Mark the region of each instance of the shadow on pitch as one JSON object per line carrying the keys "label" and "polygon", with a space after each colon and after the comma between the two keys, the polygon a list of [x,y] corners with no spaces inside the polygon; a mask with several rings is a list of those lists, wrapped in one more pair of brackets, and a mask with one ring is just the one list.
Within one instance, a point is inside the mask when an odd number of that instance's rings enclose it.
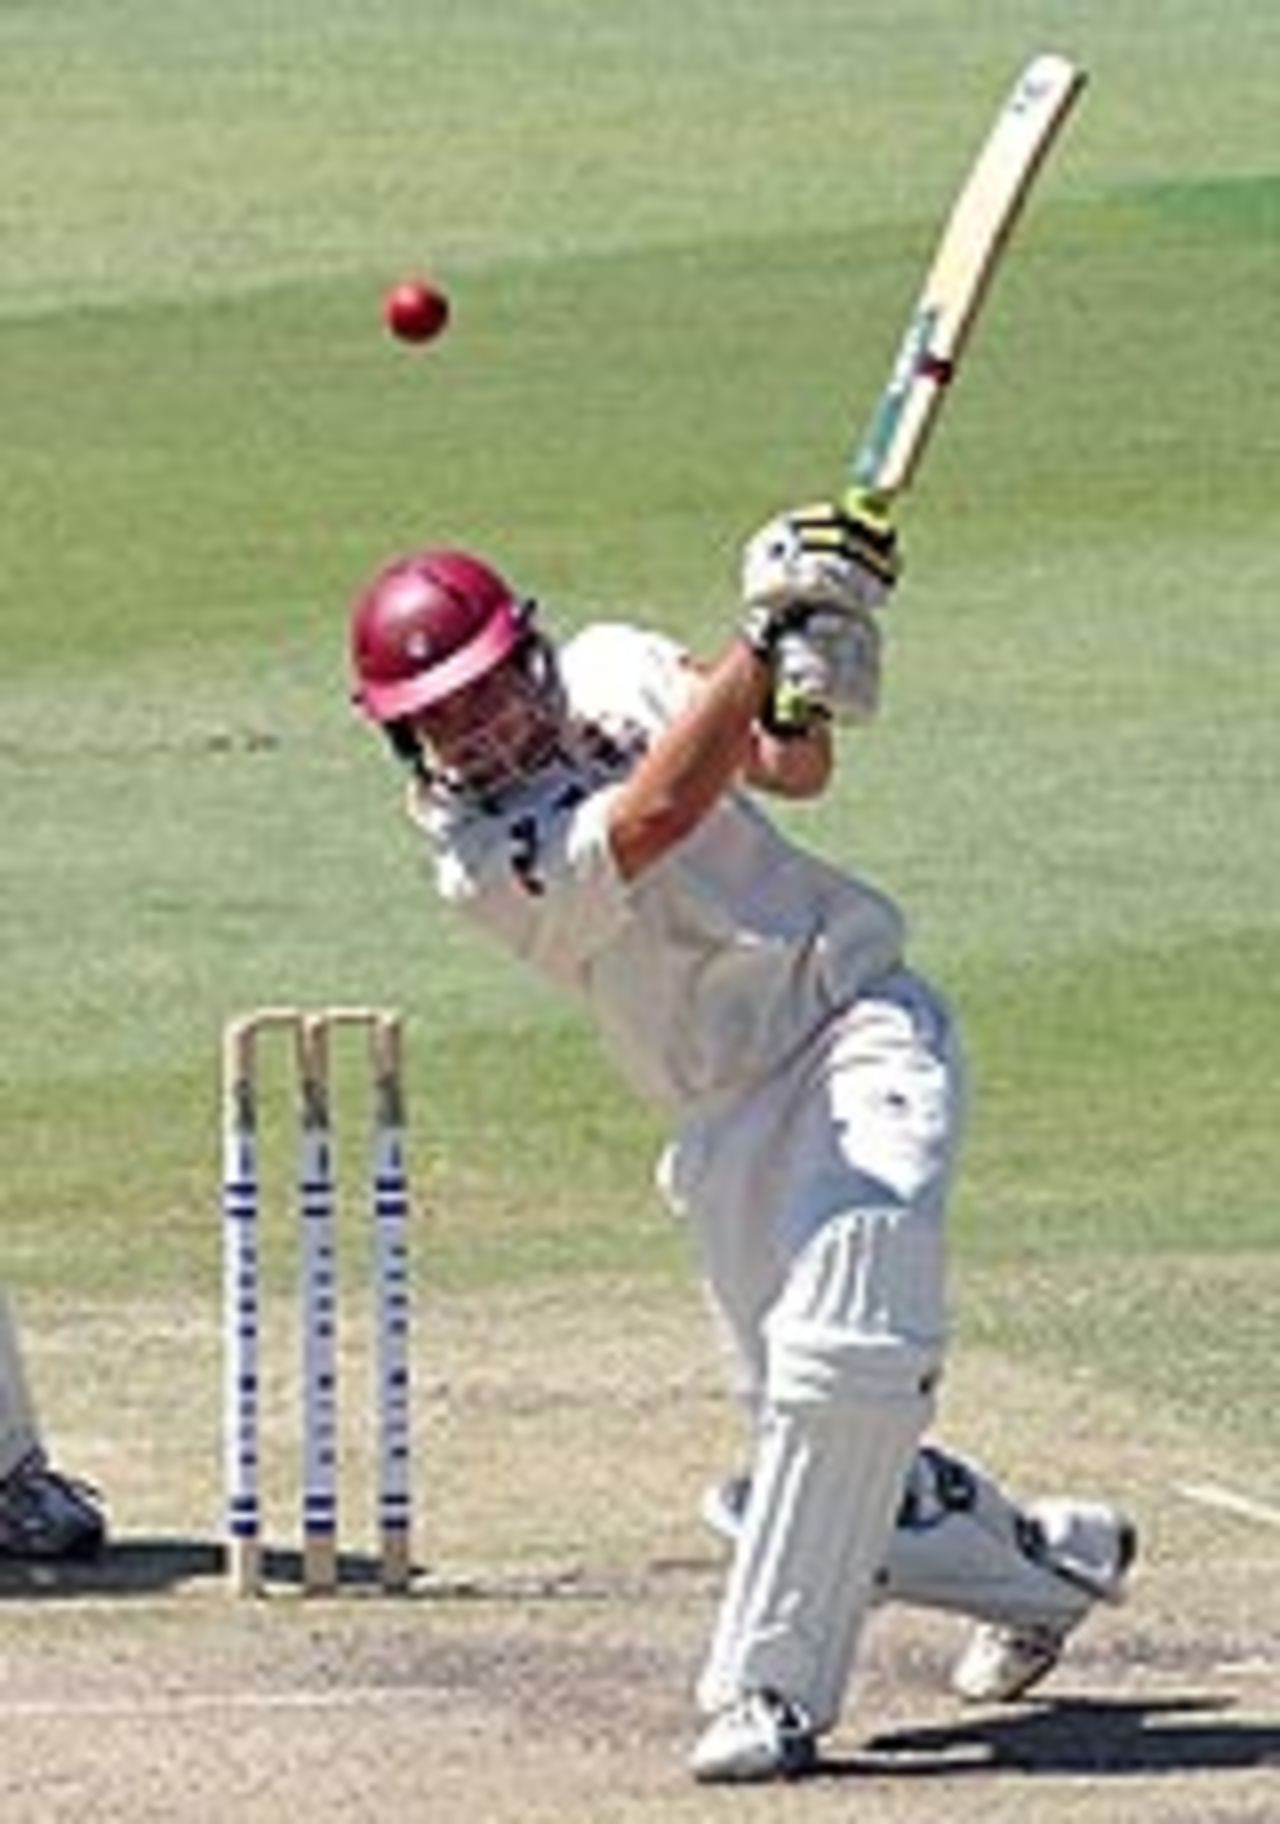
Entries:
{"label": "shadow on pitch", "polygon": [[[35,1562],[0,1557],[0,1604],[6,1599],[83,1599],[98,1596],[116,1599],[170,1592],[200,1593],[222,1590],[226,1569],[223,1543],[209,1539],[136,1535],[115,1538],[97,1558],[84,1561]],[[669,1576],[705,1573],[703,1561],[656,1562],[635,1576],[596,1572],[577,1561],[543,1568],[455,1576],[415,1563],[407,1596],[455,1604],[603,1603],[644,1597]],[[267,1596],[302,1592],[302,1554],[297,1548],[269,1546],[262,1552],[263,1590]],[[381,1562],[374,1554],[346,1550],[339,1556],[339,1588],[343,1595],[381,1595]]]}
{"label": "shadow on pitch", "polygon": [[1280,1724],[1230,1721],[1231,1698],[1190,1695],[1180,1698],[1141,1700],[1065,1700],[1049,1702],[1011,1714],[986,1714],[962,1723],[891,1730],[873,1738],[857,1754],[824,1762],[821,1773],[916,1779],[1011,1772],[1027,1775],[1085,1775],[1098,1778],[1167,1773],[1235,1770],[1280,1766]]}
{"label": "shadow on pitch", "polygon": [[[6,1598],[79,1599],[96,1596],[116,1598],[147,1595],[220,1584],[225,1570],[224,1548],[219,1542],[195,1538],[134,1536],[109,1543],[96,1558],[78,1561],[34,1561],[0,1558],[0,1602]],[[263,1555],[266,1587],[301,1588],[302,1565],[299,1551],[270,1549]],[[343,1553],[341,1560],[342,1582],[354,1590],[379,1588],[379,1565],[374,1557]]]}

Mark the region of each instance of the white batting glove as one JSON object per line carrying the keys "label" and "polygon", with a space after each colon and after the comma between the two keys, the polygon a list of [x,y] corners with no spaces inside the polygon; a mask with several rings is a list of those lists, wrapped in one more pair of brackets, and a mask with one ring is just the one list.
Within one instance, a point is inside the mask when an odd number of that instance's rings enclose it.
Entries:
{"label": "white batting glove", "polygon": [[874,718],[879,708],[882,640],[878,623],[867,609],[813,610],[802,628],[781,634],[773,655],[773,687],[762,720],[768,731],[783,738],[802,736],[817,722],[864,723]]}
{"label": "white batting glove", "polygon": [[780,513],[751,537],[743,551],[742,593],[748,612],[747,638],[768,639],[770,616],[777,617],[774,634],[803,624],[808,610],[819,608],[845,610],[883,607],[895,585],[900,570],[896,534],[887,516],[859,503],[851,510],[828,502]]}
{"label": "white batting glove", "polygon": [[899,564],[896,534],[887,516],[867,503],[847,500],[843,506],[823,503],[777,515],[749,540],[744,551],[742,577],[746,611],[741,632],[756,654],[773,668],[774,686],[762,720],[769,731],[783,737],[804,735],[817,721],[862,722],[875,716],[879,700],[881,634],[870,612],[884,605],[897,581]]}

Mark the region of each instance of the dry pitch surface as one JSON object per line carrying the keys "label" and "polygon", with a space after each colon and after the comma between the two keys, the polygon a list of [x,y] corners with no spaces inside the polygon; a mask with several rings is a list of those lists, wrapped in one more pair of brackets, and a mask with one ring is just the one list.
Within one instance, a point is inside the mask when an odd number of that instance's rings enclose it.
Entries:
{"label": "dry pitch surface", "polygon": [[[1130,1605],[1094,1618],[1038,1701],[1004,1711],[960,1709],[945,1693],[946,1669],[963,1631],[952,1619],[888,1610],[873,1620],[852,1705],[820,1777],[793,1787],[733,1794],[696,1789],[682,1771],[693,1724],[688,1694],[719,1582],[719,1554],[692,1517],[705,1474],[732,1460],[734,1432],[695,1306],[668,1291],[595,1287],[609,1316],[582,1314],[583,1288],[432,1302],[420,1325],[423,1576],[412,1598],[385,1602],[363,1587],[335,1602],[301,1601],[289,1586],[290,1553],[275,1556],[280,1582],[262,1604],[227,1602],[215,1574],[217,1330],[203,1311],[157,1331],[152,1311],[101,1310],[69,1332],[51,1309],[26,1313],[31,1353],[62,1458],[103,1478],[118,1540],[102,1567],[44,1581],[10,1568],[1,1575],[0,1814],[6,1824],[207,1819],[578,1821],[746,1817],[928,1821],[1271,1824],[1280,1806],[1280,1513],[1227,1511],[1180,1490],[1248,1491],[1243,1462],[1171,1422],[1153,1428],[1123,1403],[986,1358],[958,1357],[947,1396],[944,1433],[1027,1491],[1064,1486],[1121,1494],[1139,1517],[1146,1551]],[[132,1334],[137,1371],[104,1417],[84,1367]],[[350,1408],[364,1362],[352,1359]]]}

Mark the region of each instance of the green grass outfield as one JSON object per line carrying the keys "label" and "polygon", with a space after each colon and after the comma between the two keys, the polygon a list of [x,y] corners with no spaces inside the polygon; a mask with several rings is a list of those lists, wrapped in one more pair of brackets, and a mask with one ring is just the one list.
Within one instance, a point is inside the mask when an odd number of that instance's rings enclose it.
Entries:
{"label": "green grass outfield", "polygon": [[[1093,87],[1032,205],[905,523],[911,575],[896,607],[887,713],[828,803],[795,816],[814,841],[902,894],[916,927],[915,955],[959,1001],[976,1069],[976,1128],[956,1220],[959,1337],[1127,1389],[1253,1451],[1274,1497],[1274,1364],[1280,1352],[1276,982],[1280,979],[1275,494],[1280,191],[1275,135],[1280,13],[1254,4],[764,0],[495,0],[468,9],[435,0],[0,2],[0,537],[3,541],[0,1280],[46,1315],[93,1300],[217,1296],[215,1046],[224,1014],[261,1000],[389,999],[410,1015],[417,1154],[432,1215],[426,1272],[452,1287],[593,1268],[662,1276],[682,1264],[646,1184],[659,1129],[614,1086],[575,1020],[430,906],[388,764],[345,707],[345,605],[361,577],[399,546],[455,538],[488,549],[547,600],[554,625],[633,614],[711,644],[732,624],[737,544],[771,508],[834,487],[850,427],[875,396],[943,212],[997,100],[1027,53],[1054,45],[1091,66]],[[423,356],[391,345],[377,315],[385,286],[428,265],[453,292],[455,327]]]}

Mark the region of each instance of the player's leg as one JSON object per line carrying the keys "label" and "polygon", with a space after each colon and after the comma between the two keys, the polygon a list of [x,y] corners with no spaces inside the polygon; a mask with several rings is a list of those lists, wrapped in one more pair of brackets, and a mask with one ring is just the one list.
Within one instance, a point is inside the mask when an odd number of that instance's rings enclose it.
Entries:
{"label": "player's leg", "polygon": [[1037,1684],[1057,1663],[1067,1639],[1098,1603],[1122,1601],[1136,1549],[1136,1531],[1124,1515],[1104,1504],[1060,1497],[1017,1505],[979,1468],[932,1446],[920,1452],[912,1466],[887,1561],[882,1591],[888,1599],[963,1613],[978,1622],[952,1673],[956,1693],[972,1701],[1010,1701]]}
{"label": "player's leg", "polygon": [[[789,1284],[769,1323],[770,1372],[747,1506],[699,1691],[702,1709],[715,1718],[695,1753],[694,1770],[705,1779],[746,1779],[796,1773],[812,1762],[815,1738],[834,1724],[912,1455],[930,1412],[935,1363],[931,1355],[905,1343],[899,1348],[859,1331],[857,1306],[868,1257],[878,1249],[882,1214],[866,1210],[826,1224],[804,1258],[805,1273]],[[761,1700],[781,1706],[792,1739],[777,1739]]]}
{"label": "player's leg", "polygon": [[768,1221],[743,1220],[758,1200],[767,1208],[777,1203],[783,1191],[777,1165],[785,1144],[787,1104],[774,1085],[767,1085],[742,1104],[712,1120],[691,1125],[665,1151],[657,1173],[658,1188],[673,1214],[687,1227],[702,1292],[731,1393],[742,1410],[752,1435],[760,1415],[766,1369],[765,1318],[781,1289],[788,1263]]}
{"label": "player's leg", "polygon": [[99,1550],[105,1538],[105,1524],[93,1493],[82,1483],[60,1474],[49,1462],[41,1443],[37,1417],[12,1316],[6,1298],[0,1292],[0,1555],[41,1559],[91,1556]]}
{"label": "player's leg", "polygon": [[768,1320],[764,1403],[747,1507],[698,1698],[712,1719],[694,1754],[694,1772],[703,1779],[740,1780],[793,1775],[812,1761],[816,1737],[835,1723],[912,1457],[930,1413],[943,1342],[942,1211],[956,1126],[958,1088],[943,1015],[930,1003],[860,1007],[852,1012],[794,1094],[784,1148],[788,1187],[777,1226],[792,1264]]}
{"label": "player's leg", "polygon": [[[1012,1701],[1039,1683],[1057,1664],[1068,1638],[1099,1603],[1122,1602],[1137,1548],[1136,1530],[1125,1514],[1104,1503],[1061,1497],[1016,1504],[981,1469],[931,1444],[918,1450],[911,1464],[883,1570],[877,1582],[877,1599],[948,1610],[970,1617],[977,1623],[952,1673],[953,1690],[970,1701]],[[701,1510],[708,1525],[729,1543],[736,1543],[750,1494],[751,1478],[739,1474],[708,1491]]]}

